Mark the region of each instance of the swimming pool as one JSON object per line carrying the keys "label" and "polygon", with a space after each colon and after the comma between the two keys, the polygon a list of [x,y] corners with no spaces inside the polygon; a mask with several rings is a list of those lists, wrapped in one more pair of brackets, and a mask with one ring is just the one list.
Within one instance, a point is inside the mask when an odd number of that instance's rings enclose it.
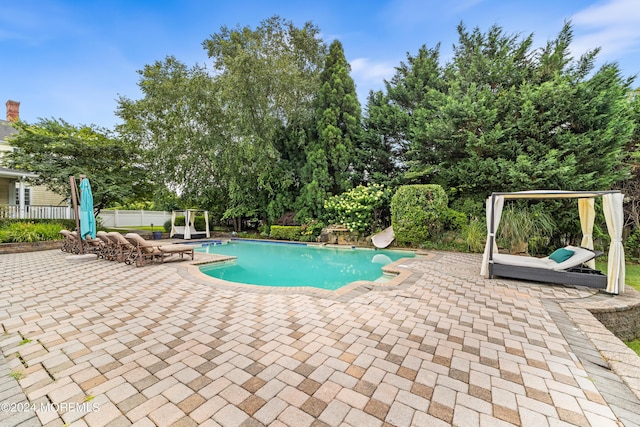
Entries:
{"label": "swimming pool", "polygon": [[209,276],[233,282],[265,286],[288,287],[313,287],[330,290],[334,290],[355,281],[363,280],[374,281],[383,277],[382,267],[396,260],[416,256],[411,251],[380,250],[299,244],[233,240],[227,244],[202,246],[194,249],[198,252],[236,256],[236,261],[200,266],[201,272]]}

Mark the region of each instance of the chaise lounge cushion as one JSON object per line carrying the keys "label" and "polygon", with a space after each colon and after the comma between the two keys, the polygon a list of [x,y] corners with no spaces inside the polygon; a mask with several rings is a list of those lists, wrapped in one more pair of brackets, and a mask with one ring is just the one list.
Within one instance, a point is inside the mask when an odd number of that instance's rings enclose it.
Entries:
{"label": "chaise lounge cushion", "polygon": [[591,250],[579,247],[568,246],[564,249],[575,252],[572,256],[566,260],[559,263],[549,258],[551,257],[540,258],[503,254],[493,254],[493,263],[498,264],[525,267],[537,268],[557,271],[564,270],[581,265],[595,257],[595,253]]}

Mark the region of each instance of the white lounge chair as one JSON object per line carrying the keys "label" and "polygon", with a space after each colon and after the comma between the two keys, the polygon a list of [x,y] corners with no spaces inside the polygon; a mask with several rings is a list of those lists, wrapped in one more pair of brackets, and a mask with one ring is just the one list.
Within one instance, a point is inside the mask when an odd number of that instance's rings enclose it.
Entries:
{"label": "white lounge chair", "polygon": [[561,262],[557,262],[549,257],[540,258],[503,254],[494,254],[491,262],[493,266],[493,274],[497,276],[549,283],[579,285],[597,288],[605,289],[607,285],[607,276],[583,265],[600,254],[585,248],[566,245],[565,249],[573,252],[572,256]]}

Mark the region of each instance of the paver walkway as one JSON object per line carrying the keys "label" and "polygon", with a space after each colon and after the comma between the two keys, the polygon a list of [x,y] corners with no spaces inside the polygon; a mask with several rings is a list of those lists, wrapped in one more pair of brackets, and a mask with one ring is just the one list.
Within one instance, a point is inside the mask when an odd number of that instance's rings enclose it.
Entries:
{"label": "paver walkway", "polygon": [[[139,268],[101,260],[71,263],[60,250],[0,256],[0,358],[0,425],[91,426],[354,426],[551,426],[566,425],[599,426],[638,425],[640,418],[635,355],[629,356],[614,336],[598,327],[583,306],[613,299],[583,288],[526,284],[515,281],[486,280],[478,276],[480,256],[442,252],[400,263],[412,273],[398,286],[361,287],[345,293],[256,290],[207,282],[183,262]],[[610,351],[608,364],[593,343]]]}

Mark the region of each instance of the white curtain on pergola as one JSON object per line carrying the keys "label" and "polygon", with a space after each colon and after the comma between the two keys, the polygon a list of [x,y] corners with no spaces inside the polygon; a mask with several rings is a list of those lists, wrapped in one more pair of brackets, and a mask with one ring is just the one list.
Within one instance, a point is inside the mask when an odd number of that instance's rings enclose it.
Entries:
{"label": "white curtain on pergola", "polygon": [[619,193],[607,194],[603,196],[603,207],[605,218],[611,241],[608,256],[608,275],[607,292],[616,294],[624,292],[625,282],[625,267],[624,248],[622,242],[622,235],[624,222],[623,207],[623,195]]}
{"label": "white curtain on pergola", "polygon": [[[583,235],[581,246],[593,249],[593,239],[592,235],[595,216],[594,197],[603,197],[603,209],[611,241],[608,256],[608,268],[607,275],[608,284],[606,292],[614,294],[624,292],[625,278],[625,267],[624,250],[622,242],[622,235],[624,222],[623,201],[624,195],[618,192],[600,192],[545,190],[536,190],[510,193],[496,193],[488,198],[486,206],[487,224],[488,233],[481,268],[481,275],[485,277],[489,276],[489,265],[491,249],[490,241],[494,240],[493,253],[499,253],[495,240],[502,212],[505,199],[535,199],[578,198],[578,208]],[[587,265],[595,269],[595,259]],[[493,227],[491,227],[491,218],[493,210]],[[492,207],[491,201],[493,197],[494,202]]]}
{"label": "white curtain on pergola", "polygon": [[[595,217],[595,200],[592,198],[580,198],[578,201],[578,207],[581,226],[583,237],[580,245],[585,248],[592,249],[594,248],[593,235],[592,236]],[[595,258],[585,263],[589,268],[595,269]]]}
{"label": "white curtain on pergola", "polygon": [[[498,246],[495,238],[503,209],[504,203],[504,196],[497,196],[494,198],[493,209],[491,206],[492,197],[489,197],[486,202],[486,214],[487,228],[488,232],[486,241],[481,270],[481,275],[487,278],[489,271],[489,259],[491,251],[491,240],[493,240],[493,253],[498,253]],[[493,227],[491,227],[491,212],[493,211]],[[494,232],[491,232],[492,228]]]}

